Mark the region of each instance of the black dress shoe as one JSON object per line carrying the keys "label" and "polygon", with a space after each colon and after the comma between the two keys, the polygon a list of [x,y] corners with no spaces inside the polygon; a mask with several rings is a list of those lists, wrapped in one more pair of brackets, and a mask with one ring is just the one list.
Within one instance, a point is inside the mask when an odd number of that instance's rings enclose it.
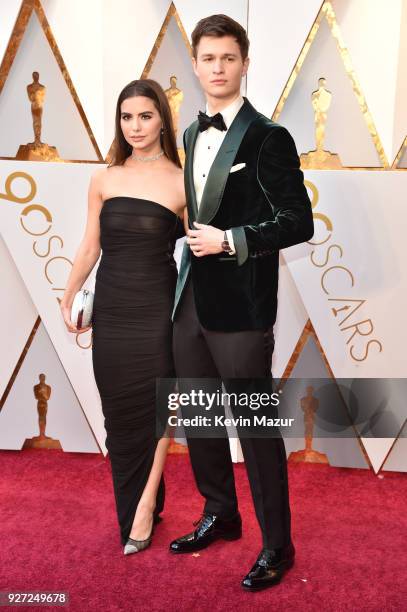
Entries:
{"label": "black dress shoe", "polygon": [[271,550],[267,549],[262,550],[251,570],[243,580],[241,584],[244,589],[251,591],[256,591],[270,587],[278,583],[281,579],[286,571],[294,565],[295,549],[292,543],[288,546],[283,548],[279,548]]}
{"label": "black dress shoe", "polygon": [[231,540],[235,540],[241,537],[242,533],[241,515],[238,513],[230,519],[223,519],[215,515],[204,513],[200,519],[193,524],[198,526],[194,531],[171,542],[170,547],[170,551],[174,553],[184,553],[193,552],[205,548],[217,539]]}

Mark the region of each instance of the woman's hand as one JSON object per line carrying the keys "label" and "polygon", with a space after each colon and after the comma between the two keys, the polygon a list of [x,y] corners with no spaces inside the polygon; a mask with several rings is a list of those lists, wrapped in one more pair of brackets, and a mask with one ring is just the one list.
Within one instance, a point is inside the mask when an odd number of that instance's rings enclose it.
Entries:
{"label": "woman's hand", "polygon": [[103,203],[101,188],[101,184],[106,168],[98,171],[92,176],[89,188],[88,205],[88,214],[85,234],[74,260],[73,264],[60,305],[61,312],[68,331],[77,334],[81,334],[91,329],[92,325],[78,329],[71,319],[71,310],[75,295],[78,292],[85,282],[99,258],[101,249],[100,242],[100,225],[99,218]]}
{"label": "woman's hand", "polygon": [[83,327],[85,328],[78,329],[71,320],[71,305],[69,306],[63,302],[61,302],[60,307],[63,318],[68,331],[72,333],[80,334],[85,332],[92,328],[91,326]]}

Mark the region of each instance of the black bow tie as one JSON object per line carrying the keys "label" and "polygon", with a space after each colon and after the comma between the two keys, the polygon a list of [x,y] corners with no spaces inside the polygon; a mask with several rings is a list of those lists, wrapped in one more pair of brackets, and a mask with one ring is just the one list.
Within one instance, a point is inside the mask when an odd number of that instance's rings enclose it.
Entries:
{"label": "black bow tie", "polygon": [[221,131],[228,131],[224,120],[222,114],[218,112],[218,113],[213,116],[209,116],[201,111],[199,111],[198,119],[199,125],[199,131],[202,132],[206,130],[210,127],[213,127]]}

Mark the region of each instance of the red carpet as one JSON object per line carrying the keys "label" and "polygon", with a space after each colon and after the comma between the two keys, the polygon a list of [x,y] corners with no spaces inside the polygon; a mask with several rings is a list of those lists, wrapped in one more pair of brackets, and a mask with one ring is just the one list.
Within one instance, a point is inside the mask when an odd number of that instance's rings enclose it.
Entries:
{"label": "red carpet", "polygon": [[140,554],[124,557],[119,541],[108,461],[101,456],[47,451],[0,451],[1,473],[1,520],[0,527],[1,547],[0,590],[24,590],[67,591],[70,595],[70,610],[87,611],[141,610],[174,611],[238,610],[355,611],[405,610],[407,598],[406,579],[406,524],[407,474],[385,473],[382,479],[365,470],[333,468],[321,465],[289,465],[294,544],[297,550],[296,564],[277,587],[258,593],[246,593],[240,587],[240,580],[254,561],[260,548],[259,531],[254,517],[244,466],[236,465],[236,477],[244,530],[243,539],[231,543],[217,542],[197,556],[173,556],[167,551],[169,541],[191,529],[191,522],[199,517],[202,503],[194,487],[187,455],[169,455],[166,471],[168,496],[162,522],[157,527],[152,546]]}

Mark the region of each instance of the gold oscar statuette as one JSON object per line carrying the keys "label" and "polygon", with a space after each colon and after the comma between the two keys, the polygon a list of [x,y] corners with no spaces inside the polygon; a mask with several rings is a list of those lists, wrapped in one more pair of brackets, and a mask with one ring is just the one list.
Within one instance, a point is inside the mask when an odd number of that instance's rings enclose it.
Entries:
{"label": "gold oscar statuette", "polygon": [[[164,91],[167,97],[171,111],[171,114],[176,138],[177,137],[179,125],[179,118],[180,108],[184,98],[184,92],[177,87],[177,78],[174,74],[170,78],[170,87]],[[185,152],[180,147],[178,151],[182,164],[184,165]]]}
{"label": "gold oscar statuette", "polygon": [[33,82],[27,86],[27,91],[28,97],[31,103],[31,111],[33,123],[34,141],[25,145],[20,145],[16,157],[17,160],[40,161],[61,161],[56,148],[41,141],[42,119],[46,91],[46,87],[39,82],[39,72],[32,72]]}
{"label": "gold oscar statuette", "polygon": [[37,405],[39,429],[39,435],[29,439],[26,439],[23,446],[23,449],[31,448],[52,449],[62,449],[61,445],[59,441],[47,436],[45,432],[46,428],[46,419],[48,408],[48,401],[51,395],[51,387],[45,383],[46,374],[40,373],[39,378],[40,382],[33,387],[34,396],[37,401]]}
{"label": "gold oscar statuette", "polygon": [[304,427],[305,449],[289,453],[289,461],[296,462],[325,463],[329,463],[327,456],[323,453],[321,453],[312,449],[313,431],[314,427],[315,415],[318,409],[319,403],[318,399],[313,396],[314,387],[310,386],[306,386],[306,396],[302,397],[300,402],[301,408],[304,414]]}
{"label": "gold oscar statuette", "polygon": [[164,91],[166,95],[170,106],[174,130],[177,137],[179,122],[179,113],[182,102],[184,98],[184,92],[177,87],[177,77],[174,75],[170,77],[170,87]]}
{"label": "gold oscar statuette", "polygon": [[329,152],[324,149],[325,131],[328,111],[331,104],[332,97],[332,93],[326,89],[326,78],[319,78],[318,83],[318,89],[312,93],[311,99],[314,112],[315,131],[316,149],[300,155],[301,165],[302,169],[341,169],[342,165],[338,154]]}

